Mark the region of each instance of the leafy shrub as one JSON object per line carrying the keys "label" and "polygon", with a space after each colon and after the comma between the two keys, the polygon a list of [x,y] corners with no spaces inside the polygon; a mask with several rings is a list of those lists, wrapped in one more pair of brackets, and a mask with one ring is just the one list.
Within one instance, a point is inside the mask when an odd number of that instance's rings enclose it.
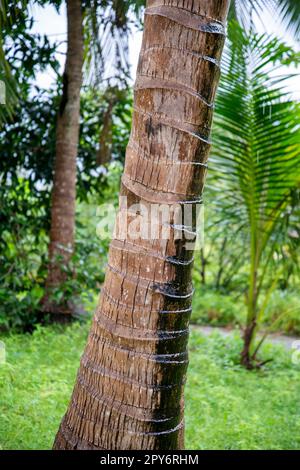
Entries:
{"label": "leafy shrub", "polygon": [[263,323],[276,331],[280,330],[285,333],[290,334],[300,335],[300,301],[299,294],[295,292],[287,290],[283,291],[278,290],[274,291],[270,299],[263,318]]}
{"label": "leafy shrub", "polygon": [[221,293],[212,289],[208,290],[204,289],[196,289],[193,301],[193,305],[192,322],[199,324],[209,324],[213,326],[223,326],[241,324],[243,320],[244,307],[241,301],[235,300],[233,296],[219,294]]}

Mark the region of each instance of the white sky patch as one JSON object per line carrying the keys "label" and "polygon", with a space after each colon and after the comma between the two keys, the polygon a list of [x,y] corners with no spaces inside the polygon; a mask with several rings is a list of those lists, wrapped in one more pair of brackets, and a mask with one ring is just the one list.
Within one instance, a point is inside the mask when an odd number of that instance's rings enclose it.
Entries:
{"label": "white sky patch", "polygon": [[[34,18],[34,24],[32,28],[32,32],[44,35],[46,34],[51,44],[58,42],[60,43],[57,52],[56,57],[60,64],[61,74],[63,71],[65,61],[67,33],[67,25],[65,3],[63,5],[58,13],[54,7],[50,5],[43,7],[34,5],[32,7],[32,11]],[[46,89],[51,88],[56,81],[56,75],[50,66],[48,70],[38,73],[36,81],[39,86]]]}

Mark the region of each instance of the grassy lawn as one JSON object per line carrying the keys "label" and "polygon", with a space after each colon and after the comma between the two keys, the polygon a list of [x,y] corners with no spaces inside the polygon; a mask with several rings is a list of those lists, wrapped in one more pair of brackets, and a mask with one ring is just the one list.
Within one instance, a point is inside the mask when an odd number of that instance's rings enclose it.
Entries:
{"label": "grassy lawn", "polygon": [[[262,355],[275,358],[263,372],[249,372],[241,369],[237,363],[240,344],[239,338],[222,338],[215,334],[206,339],[194,330],[191,335],[189,376],[186,391],[186,446],[190,449],[300,449],[300,387],[299,374],[300,366],[292,364],[290,354],[279,347],[266,345]],[[14,335],[2,337],[7,353],[7,363],[0,365],[0,449],[50,449],[58,426],[67,405],[75,378],[80,355],[85,342],[88,330],[88,325],[75,324],[66,328],[50,327],[38,329],[33,335]]]}

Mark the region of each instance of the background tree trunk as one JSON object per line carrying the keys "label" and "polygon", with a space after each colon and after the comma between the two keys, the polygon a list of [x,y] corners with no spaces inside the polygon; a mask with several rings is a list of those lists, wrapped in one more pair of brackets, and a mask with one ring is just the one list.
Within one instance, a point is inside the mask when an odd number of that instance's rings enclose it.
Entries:
{"label": "background tree trunk", "polygon": [[74,247],[75,209],[76,189],[76,162],[78,146],[79,132],[80,100],[80,93],[82,82],[83,50],[83,20],[81,0],[67,0],[67,12],[68,34],[67,54],[63,82],[63,90],[57,122],[56,141],[56,150],[52,196],[48,275],[46,283],[46,294],[43,300],[43,312],[59,315],[73,313],[69,302],[54,302],[51,298],[51,291],[66,282],[68,265],[72,256]]}
{"label": "background tree trunk", "polygon": [[[170,222],[171,236],[169,240],[135,238],[128,235],[124,240],[116,235],[111,244],[104,287],[81,363],[71,401],[55,440],[54,449],[176,449],[183,447],[183,394],[188,358],[187,352],[188,330],[192,296],[191,273],[193,253],[187,250],[184,240],[175,240],[174,220]],[[196,206],[203,187],[210,144],[209,137],[215,93],[219,76],[219,62],[224,41],[224,25],[230,0],[148,0],[146,9],[144,33],[135,87],[134,108],[131,138],[128,145],[120,196],[126,196],[128,205],[141,203],[148,209],[158,204]],[[117,224],[119,228],[131,220],[130,212],[121,203]],[[183,225],[179,228],[185,234],[187,227]]]}

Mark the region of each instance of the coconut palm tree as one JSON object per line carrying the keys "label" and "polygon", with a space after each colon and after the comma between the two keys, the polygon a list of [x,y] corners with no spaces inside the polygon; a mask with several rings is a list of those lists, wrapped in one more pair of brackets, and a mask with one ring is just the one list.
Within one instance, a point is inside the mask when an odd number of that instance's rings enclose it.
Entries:
{"label": "coconut palm tree", "polygon": [[[225,23],[229,5],[229,0],[189,1],[173,0],[163,3],[156,0],[149,0],[147,4],[143,40],[135,86],[132,130],[126,156],[116,234],[110,246],[108,266],[104,285],[81,363],[71,401],[55,440],[54,449],[175,449],[183,447],[184,409],[183,391],[188,360],[187,353],[188,328],[192,297],[191,274],[193,255],[186,243],[194,228],[173,215],[173,207],[185,210],[197,208],[203,187],[210,144],[209,138],[214,99],[219,75],[219,64],[225,36]],[[160,209],[162,205],[172,210],[167,226],[169,237],[144,236],[138,232],[145,228],[146,220],[138,217],[134,218],[138,233],[123,230],[136,214],[149,209]],[[165,227],[159,217],[155,221],[161,232]]]}
{"label": "coconut palm tree", "polygon": [[232,0],[230,11],[230,18],[234,18],[238,20],[244,28],[248,29],[249,26],[253,26],[253,13],[264,22],[263,18],[260,17],[264,10],[281,22],[283,26],[289,30],[297,40],[299,38],[300,26],[300,2],[297,0]]}
{"label": "coconut palm tree", "polygon": [[51,208],[51,224],[49,250],[49,265],[46,283],[46,293],[42,301],[43,311],[60,317],[67,313],[72,314],[72,306],[66,302],[57,302],[52,298],[53,290],[64,283],[67,277],[67,268],[73,253],[74,242],[76,184],[76,162],[79,134],[80,92],[82,84],[83,50],[83,10],[81,0],[67,0],[67,18],[68,30],[66,62],[63,77],[63,90],[57,119],[56,138],[56,149]]}
{"label": "coconut palm tree", "polygon": [[[64,283],[73,275],[70,269],[70,262],[74,249],[75,209],[76,185],[76,161],[79,124],[79,103],[75,106],[66,107],[64,117],[58,114],[57,129],[58,140],[56,152],[52,198],[50,241],[49,246],[49,261],[45,295],[42,301],[42,310],[47,313],[51,313],[51,319],[68,320],[78,310],[76,299],[71,299],[64,295]],[[72,66],[69,71],[64,73],[64,78],[74,73],[73,87],[77,86],[76,97],[83,81],[81,72],[83,65],[83,43],[82,34],[84,22],[85,40],[89,45],[86,49],[86,69],[90,71],[97,81],[105,75],[103,70],[110,70],[113,77],[109,77],[108,83],[116,81],[126,87],[128,71],[127,50],[127,41],[131,22],[130,11],[133,3],[137,14],[143,2],[124,2],[119,0],[95,0],[88,2],[82,1],[74,3],[73,9],[81,7],[81,13],[77,17],[77,24],[72,25],[70,15],[70,4],[67,9],[69,28],[78,28],[81,21],[81,33],[76,39],[76,48],[80,52],[75,60],[79,71]],[[251,8],[258,10],[265,5],[274,7],[274,1],[280,2],[280,10],[283,17],[288,17],[295,25],[296,19],[296,12],[294,2],[279,0],[248,0],[248,4],[244,5],[242,10],[237,0],[233,4],[236,14],[242,19],[246,16],[240,13],[247,10],[247,17]],[[104,139],[110,135],[113,109],[113,103],[118,99],[116,93],[108,105],[101,136],[99,141],[100,147],[97,157],[99,161],[110,159],[110,144],[104,145]],[[67,87],[64,87],[63,95],[61,101],[63,108],[67,95]],[[67,55],[71,58],[73,46],[69,42]],[[66,114],[68,109],[73,110],[67,118]],[[109,90],[116,90],[120,87],[110,87]],[[74,138],[67,141],[72,134]],[[56,291],[59,297],[54,296]]]}
{"label": "coconut palm tree", "polygon": [[[229,32],[229,41],[223,57],[223,72],[216,105],[214,143],[212,162],[212,199],[221,219],[231,226],[232,236],[232,248],[234,252],[234,238],[238,232],[245,235],[245,249],[249,257],[249,280],[246,304],[248,309],[246,325],[244,332],[244,346],[241,357],[242,364],[249,368],[259,365],[256,359],[258,350],[253,345],[256,328],[266,306],[270,292],[262,299],[262,289],[266,274],[276,246],[276,240],[287,232],[284,215],[289,212],[293,203],[295,189],[299,186],[300,154],[299,148],[300,132],[300,122],[299,105],[292,100],[283,84],[290,76],[282,74],[282,64],[300,60],[290,47],[267,35],[250,34],[246,35],[236,22],[231,22]],[[275,288],[280,272],[277,268],[277,276],[273,277],[271,288]]]}

